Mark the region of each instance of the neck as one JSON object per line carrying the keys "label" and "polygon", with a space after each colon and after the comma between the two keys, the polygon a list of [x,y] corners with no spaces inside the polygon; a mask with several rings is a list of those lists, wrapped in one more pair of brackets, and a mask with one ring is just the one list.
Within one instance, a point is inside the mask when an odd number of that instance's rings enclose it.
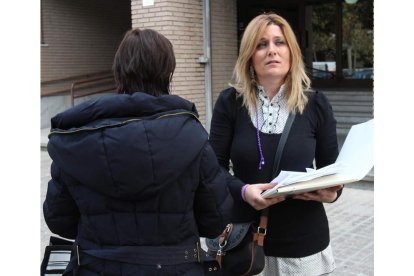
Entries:
{"label": "neck", "polygon": [[273,78],[269,80],[259,81],[260,85],[263,86],[266,95],[269,99],[271,101],[273,97],[277,94],[284,82],[284,80],[282,79],[277,79]]}

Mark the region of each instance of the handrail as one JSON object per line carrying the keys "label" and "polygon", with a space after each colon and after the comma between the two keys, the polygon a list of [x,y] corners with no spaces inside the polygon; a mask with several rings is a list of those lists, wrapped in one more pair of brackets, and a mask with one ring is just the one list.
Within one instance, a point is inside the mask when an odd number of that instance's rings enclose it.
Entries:
{"label": "handrail", "polygon": [[107,70],[106,70],[104,71],[99,71],[97,72],[84,74],[67,77],[56,79],[44,81],[41,82],[41,85],[47,85],[56,83],[61,82],[69,81],[73,80],[82,79],[88,78],[94,76],[106,74],[110,74],[112,72]]}
{"label": "handrail", "polygon": [[67,94],[71,94],[71,86],[73,82],[88,80],[104,76],[109,78],[113,73],[109,70],[105,70],[107,71],[102,71],[73,76],[57,79],[50,80],[41,82],[41,96],[46,96],[44,97],[50,96]]}
{"label": "handrail", "polygon": [[[114,91],[116,87],[114,82],[113,81],[113,76],[111,75],[106,75],[108,76],[104,76],[95,78],[85,79],[73,82],[72,82],[70,91],[71,99],[71,106],[74,106],[74,102],[75,98],[77,98],[109,91]],[[89,86],[83,87],[84,89],[91,88],[95,88],[93,91],[85,92],[81,94],[77,95],[75,93],[75,88],[80,89],[82,89],[82,85],[86,85],[89,84]],[[101,85],[108,84],[108,81],[112,81],[109,87],[107,85],[105,88],[96,90],[97,86]]]}

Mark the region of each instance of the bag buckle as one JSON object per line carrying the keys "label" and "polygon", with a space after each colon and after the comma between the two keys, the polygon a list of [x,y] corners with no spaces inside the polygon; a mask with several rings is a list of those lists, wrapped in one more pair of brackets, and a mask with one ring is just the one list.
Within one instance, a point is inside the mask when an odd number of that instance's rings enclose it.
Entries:
{"label": "bag buckle", "polygon": [[226,255],[225,254],[222,249],[225,247],[226,247],[227,243],[227,238],[223,243],[219,243],[219,248],[217,252],[218,257],[219,256],[222,255]]}
{"label": "bag buckle", "polygon": [[232,230],[232,224],[228,224],[223,232],[219,237],[219,246],[220,250],[226,246],[228,241],[228,239]]}
{"label": "bag buckle", "polygon": [[260,226],[258,227],[257,228],[257,232],[260,236],[261,235],[265,236],[267,232],[267,228],[261,228]]}
{"label": "bag buckle", "polygon": [[226,247],[227,243],[227,239],[219,243],[219,246],[220,250],[225,247]]}

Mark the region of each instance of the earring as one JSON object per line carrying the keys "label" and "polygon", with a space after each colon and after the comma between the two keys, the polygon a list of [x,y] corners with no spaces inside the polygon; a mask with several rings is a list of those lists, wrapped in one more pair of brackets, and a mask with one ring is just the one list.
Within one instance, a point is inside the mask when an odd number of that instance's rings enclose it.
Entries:
{"label": "earring", "polygon": [[255,78],[255,72],[253,67],[251,65],[249,69],[250,72],[250,76],[253,81]]}

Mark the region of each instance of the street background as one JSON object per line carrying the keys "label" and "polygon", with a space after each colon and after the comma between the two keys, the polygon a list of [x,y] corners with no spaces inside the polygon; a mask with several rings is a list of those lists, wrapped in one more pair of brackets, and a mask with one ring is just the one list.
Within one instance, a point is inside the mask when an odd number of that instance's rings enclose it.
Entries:
{"label": "street background", "polygon": [[[329,221],[331,234],[331,244],[336,262],[337,268],[332,275],[335,276],[363,276],[374,275],[374,186],[373,182],[360,182],[353,184],[347,184],[340,198],[334,204],[325,204],[325,207]],[[50,178],[50,168],[51,160],[46,150],[42,148],[40,153],[41,163],[41,194],[40,207],[41,209],[47,190],[47,184]],[[44,249],[48,242],[49,238],[52,234],[47,227],[44,221],[43,215],[41,215],[41,257],[43,259]]]}

